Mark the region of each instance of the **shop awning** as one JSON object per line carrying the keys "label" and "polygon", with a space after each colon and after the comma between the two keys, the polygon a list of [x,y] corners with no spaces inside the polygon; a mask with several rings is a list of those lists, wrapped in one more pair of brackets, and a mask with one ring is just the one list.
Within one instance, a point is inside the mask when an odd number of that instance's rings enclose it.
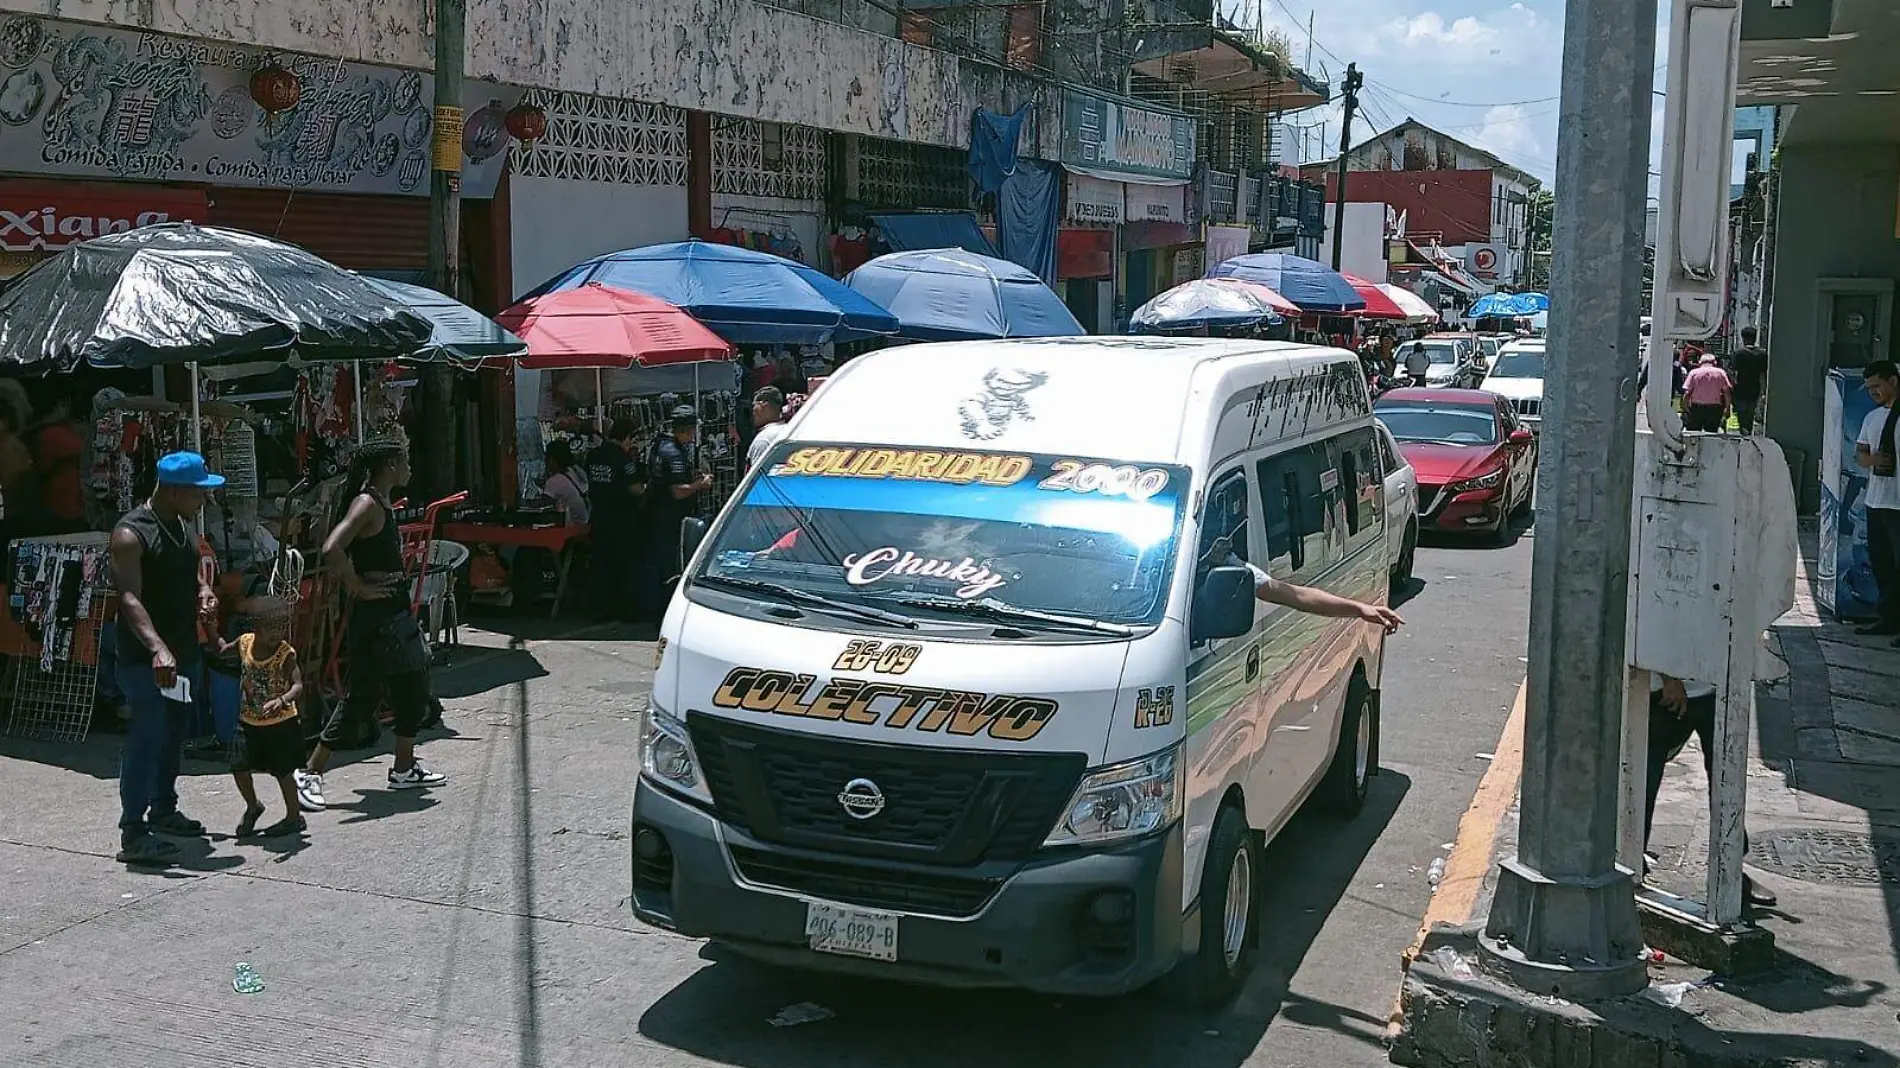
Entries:
{"label": "shop awning", "polygon": [[878,213],[870,217],[882,232],[892,251],[913,251],[955,248],[994,258],[998,253],[978,228],[974,215],[967,212]]}

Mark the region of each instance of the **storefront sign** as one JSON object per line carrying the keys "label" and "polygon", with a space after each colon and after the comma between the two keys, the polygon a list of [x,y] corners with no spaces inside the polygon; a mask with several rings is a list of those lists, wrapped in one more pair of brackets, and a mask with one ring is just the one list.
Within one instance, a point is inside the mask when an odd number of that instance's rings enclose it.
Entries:
{"label": "storefront sign", "polygon": [[[427,195],[432,128],[432,80],[422,73],[67,22],[14,13],[0,20],[0,172],[366,193]],[[471,82],[463,100],[469,110],[462,138],[465,197],[492,196],[510,141],[503,118],[520,91]],[[248,78],[269,57],[296,75],[301,88],[295,108],[268,117],[250,97]]]}
{"label": "storefront sign", "polygon": [[1186,222],[1185,207],[1186,185],[1159,186],[1130,183],[1125,186],[1125,220],[1132,222],[1165,222],[1182,223]]}
{"label": "storefront sign", "polygon": [[1192,174],[1196,145],[1195,122],[1184,116],[1133,106],[1074,90],[1065,90],[1063,97],[1063,121],[1060,154],[1063,163],[1117,172],[1187,180]]}
{"label": "storefront sign", "polygon": [[1205,235],[1206,261],[1209,265],[1217,265],[1227,260],[1247,253],[1252,233],[1248,227],[1228,227],[1208,226]]}
{"label": "storefront sign", "polygon": [[0,182],[0,251],[23,252],[58,250],[87,239],[158,223],[183,221],[204,222],[208,209],[203,191],[153,188],[132,193],[86,191],[84,183],[73,183],[69,190],[32,192],[33,183]]}
{"label": "storefront sign", "polygon": [[1060,280],[1111,278],[1114,272],[1113,255],[1113,232],[1102,230],[1063,229],[1059,231],[1057,237],[1057,275]]}
{"label": "storefront sign", "polygon": [[1467,254],[1469,267],[1475,276],[1486,281],[1493,281],[1498,278],[1500,271],[1500,251],[1497,245],[1489,244],[1474,244],[1467,245]]}
{"label": "storefront sign", "polygon": [[1192,245],[1177,249],[1173,258],[1173,285],[1180,285],[1203,276],[1205,271],[1206,255],[1205,247],[1200,245]]}
{"label": "storefront sign", "polygon": [[1123,203],[1122,184],[1071,172],[1067,177],[1068,217],[1070,221],[1113,224],[1122,221]]}

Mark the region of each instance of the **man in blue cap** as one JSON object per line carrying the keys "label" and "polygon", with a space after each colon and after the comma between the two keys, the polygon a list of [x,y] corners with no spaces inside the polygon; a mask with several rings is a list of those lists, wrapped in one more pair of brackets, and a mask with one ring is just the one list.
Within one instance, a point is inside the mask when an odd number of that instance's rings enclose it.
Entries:
{"label": "man in blue cap", "polygon": [[198,515],[210,490],[224,484],[224,477],[209,472],[201,454],[177,451],[159,459],[156,486],[148,501],[131,510],[117,523],[110,538],[110,564],[119,602],[116,636],[117,677],[130,712],[119,777],[122,806],[120,862],[162,866],[176,859],[177,846],[157,836],[193,838],[205,835],[205,826],[179,812],[176,788],[181,752],[192,708],[189,693],[175,689],[182,676],[190,686],[201,679],[199,624],[214,622],[218,602],[201,569],[197,539],[189,523]]}

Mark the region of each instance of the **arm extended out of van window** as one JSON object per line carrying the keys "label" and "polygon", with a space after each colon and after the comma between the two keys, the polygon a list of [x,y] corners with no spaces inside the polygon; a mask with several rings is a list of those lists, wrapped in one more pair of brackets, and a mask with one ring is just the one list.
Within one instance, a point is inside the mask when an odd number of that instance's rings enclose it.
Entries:
{"label": "arm extended out of van window", "polygon": [[1389,607],[1359,602],[1310,587],[1269,578],[1256,586],[1256,595],[1260,601],[1286,606],[1305,613],[1334,618],[1359,619],[1382,626],[1388,634],[1394,633],[1405,621]]}

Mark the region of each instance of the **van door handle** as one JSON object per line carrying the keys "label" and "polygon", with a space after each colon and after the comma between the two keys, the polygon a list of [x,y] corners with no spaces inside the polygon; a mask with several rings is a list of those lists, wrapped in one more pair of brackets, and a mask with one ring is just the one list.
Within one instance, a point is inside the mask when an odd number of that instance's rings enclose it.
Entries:
{"label": "van door handle", "polygon": [[1258,645],[1250,647],[1246,660],[1246,679],[1251,682],[1258,677],[1260,666],[1260,653]]}

